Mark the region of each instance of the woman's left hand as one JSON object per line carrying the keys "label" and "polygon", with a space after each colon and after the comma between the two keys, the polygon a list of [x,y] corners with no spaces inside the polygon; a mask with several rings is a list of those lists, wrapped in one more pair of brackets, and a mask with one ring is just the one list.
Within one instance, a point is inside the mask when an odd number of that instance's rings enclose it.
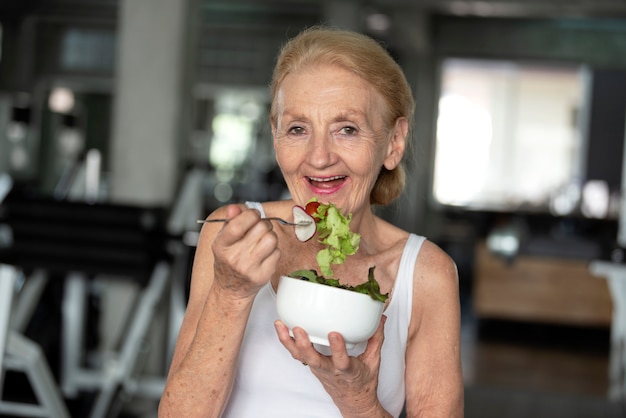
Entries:
{"label": "woman's left hand", "polygon": [[365,351],[356,357],[349,356],[342,335],[335,332],[329,334],[331,355],[327,356],[320,354],[312,345],[306,332],[301,328],[297,327],[293,329],[294,338],[290,336],[288,328],[280,321],[276,321],[276,329],[280,341],[295,359],[310,367],[311,371],[320,381],[344,416],[380,416],[382,408],[378,400],[377,393],[378,379],[381,355],[381,349],[384,338],[384,323],[387,318],[383,315],[375,333],[368,341]]}

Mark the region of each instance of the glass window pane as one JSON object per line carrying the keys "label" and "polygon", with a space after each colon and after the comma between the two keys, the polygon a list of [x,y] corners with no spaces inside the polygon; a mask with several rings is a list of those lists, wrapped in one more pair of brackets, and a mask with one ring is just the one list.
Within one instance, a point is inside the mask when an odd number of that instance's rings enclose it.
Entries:
{"label": "glass window pane", "polygon": [[508,210],[520,208],[547,210],[555,193],[580,181],[583,176],[584,136],[580,117],[586,95],[586,73],[583,67],[574,65],[522,63],[507,61],[456,59],[447,59],[442,63],[441,86],[437,124],[433,191],[435,199],[442,204],[489,210]]}

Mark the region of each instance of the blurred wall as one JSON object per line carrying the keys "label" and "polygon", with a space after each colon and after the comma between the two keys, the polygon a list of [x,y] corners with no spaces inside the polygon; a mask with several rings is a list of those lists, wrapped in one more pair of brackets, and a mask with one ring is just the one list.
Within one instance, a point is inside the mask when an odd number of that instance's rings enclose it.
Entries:
{"label": "blurred wall", "polygon": [[[303,27],[322,22],[364,31],[383,41],[402,65],[415,92],[417,107],[413,154],[409,162],[410,176],[406,192],[395,205],[382,211],[382,215],[410,230],[433,236],[441,229],[440,209],[430,203],[431,166],[436,108],[439,59],[450,55],[467,57],[560,60],[586,63],[601,69],[624,69],[625,19],[605,15],[601,18],[501,17],[454,16],[424,7],[420,8],[401,2],[323,1],[292,1],[290,7],[273,2],[194,0],[145,4],[141,1],[87,0],[82,2],[25,0],[10,6],[0,6],[3,29],[3,57],[0,63],[0,108],[7,112],[17,92],[30,94],[32,119],[27,148],[30,163],[17,175],[34,182],[55,180],[46,168],[46,154],[51,154],[53,133],[41,133],[46,96],[56,84],[70,85],[79,94],[100,93],[112,100],[108,147],[102,147],[105,177],[110,177],[111,192],[119,200],[167,203],[171,200],[185,166],[207,158],[197,155],[189,129],[189,120],[195,116],[193,89],[201,85],[266,87],[274,58],[280,44]],[[0,127],[0,169],[7,170],[9,142],[4,135],[6,127]],[[384,30],[373,30],[366,22],[374,14],[385,16],[390,26]],[[86,125],[95,119],[97,125],[84,127],[85,132],[95,132],[106,118],[87,117]],[[72,53],[68,61],[68,47],[77,44]],[[151,7],[141,14],[140,7]]]}
{"label": "blurred wall", "polygon": [[172,204],[180,175],[182,139],[187,136],[189,103],[191,80],[191,63],[189,59],[193,46],[191,41],[195,26],[196,2],[191,0],[122,0],[119,5],[118,48],[116,73],[111,164],[111,200],[139,204],[156,204],[168,206]]}

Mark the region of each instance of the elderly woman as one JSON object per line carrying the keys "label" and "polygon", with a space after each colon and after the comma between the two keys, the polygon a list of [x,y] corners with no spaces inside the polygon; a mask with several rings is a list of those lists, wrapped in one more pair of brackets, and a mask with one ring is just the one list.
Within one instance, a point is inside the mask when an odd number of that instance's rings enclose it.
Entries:
{"label": "elderly woman", "polygon": [[[357,33],[317,27],[308,29],[289,41],[280,52],[271,85],[270,119],[276,158],[293,200],[225,206],[210,216],[228,218],[226,224],[205,224],[201,232],[193,268],[190,298],[159,409],[161,417],[373,417],[400,416],[404,406],[408,417],[458,417],[463,415],[463,385],[460,358],[460,314],[457,271],[454,262],[436,245],[419,236],[400,229],[376,216],[372,206],[389,204],[403,191],[405,176],[402,160],[408,143],[414,105],[411,90],[399,66],[376,41]],[[351,230],[361,235],[360,248],[333,270],[344,283],[352,286],[366,280],[369,267],[374,265],[381,291],[390,295],[377,331],[368,341],[348,351],[340,334],[329,333],[330,348],[311,343],[304,329],[294,327],[292,336],[276,314],[275,296],[280,276],[302,268],[316,268],[316,253],[322,248],[318,240],[298,241],[292,228],[263,221],[264,216],[291,219],[293,205],[304,205],[312,198],[331,203],[352,215]]]}

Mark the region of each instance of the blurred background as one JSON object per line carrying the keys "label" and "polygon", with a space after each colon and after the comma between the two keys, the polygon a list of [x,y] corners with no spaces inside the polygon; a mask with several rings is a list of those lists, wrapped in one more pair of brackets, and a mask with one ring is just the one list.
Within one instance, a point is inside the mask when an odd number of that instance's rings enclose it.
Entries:
{"label": "blurred background", "polygon": [[626,417],[626,273],[622,263],[626,237],[626,207],[622,191],[626,110],[626,3],[622,0],[249,0],[0,0],[0,416],[95,417],[153,417],[187,297],[190,266],[199,229],[196,222],[224,203],[285,198],[285,188],[274,161],[268,122],[268,84],[278,47],[303,28],[320,23],[361,31],[381,41],[403,68],[416,96],[417,108],[407,191],[392,207],[380,209],[380,215],[407,230],[429,237],[453,257],[459,268],[463,315],[462,345],[467,417]]}

